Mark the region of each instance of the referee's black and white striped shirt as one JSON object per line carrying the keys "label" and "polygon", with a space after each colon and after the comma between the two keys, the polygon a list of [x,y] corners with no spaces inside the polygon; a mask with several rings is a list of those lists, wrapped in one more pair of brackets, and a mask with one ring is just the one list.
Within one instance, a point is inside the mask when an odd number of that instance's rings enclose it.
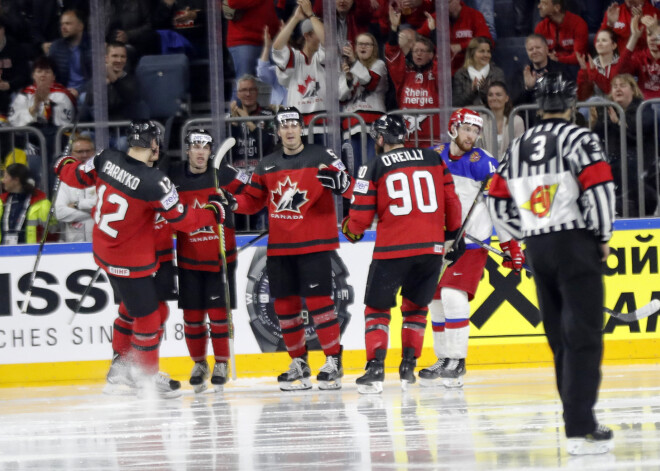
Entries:
{"label": "referee's black and white striped shirt", "polygon": [[604,155],[599,138],[587,129],[561,119],[547,119],[528,130],[511,144],[491,183],[488,205],[498,234],[503,241],[509,238],[523,239],[532,236],[573,229],[589,229],[603,243],[611,238],[614,219],[614,186],[611,169]]}

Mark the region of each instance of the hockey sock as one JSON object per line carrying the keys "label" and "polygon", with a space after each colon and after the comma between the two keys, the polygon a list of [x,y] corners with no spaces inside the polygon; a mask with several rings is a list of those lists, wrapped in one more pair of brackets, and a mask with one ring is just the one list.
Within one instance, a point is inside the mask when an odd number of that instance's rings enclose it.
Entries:
{"label": "hockey sock", "polygon": [[158,310],[160,317],[159,339],[161,342],[165,331],[165,324],[169,316],[169,308],[168,303],[160,300]]}
{"label": "hockey sock", "polygon": [[446,320],[445,328],[446,352],[448,358],[457,359],[463,359],[467,357],[468,341],[469,337],[470,307],[467,293],[463,291],[450,288],[443,288],[442,293],[442,299]]}
{"label": "hockey sock", "polygon": [[122,356],[126,355],[130,351],[131,343],[131,338],[133,331],[133,319],[128,312],[123,302],[119,304],[118,315],[114,322],[113,329],[112,347],[114,352]]}
{"label": "hockey sock", "polygon": [[306,302],[309,313],[314,323],[315,329],[317,335],[322,349],[326,356],[339,354],[341,350],[340,337],[340,330],[333,300],[330,296],[314,296],[306,298]]}
{"label": "hockey sock", "polygon": [[208,313],[210,321],[211,341],[216,362],[226,362],[229,358],[229,339],[227,313],[226,308],[209,308]]}
{"label": "hockey sock", "polygon": [[367,357],[367,362],[376,358],[376,350],[387,350],[388,346],[389,326],[391,318],[390,311],[378,309],[373,307],[367,306],[365,309],[365,341]]}
{"label": "hockey sock", "polygon": [[300,357],[306,353],[306,349],[304,325],[301,315],[302,304],[300,296],[290,296],[283,298],[275,299],[274,304],[275,312],[277,314],[285,345],[290,356],[294,358]]}
{"label": "hockey sock", "polygon": [[428,306],[419,306],[407,299],[403,297],[401,310],[403,319],[402,326],[402,349],[409,347],[414,348],[415,354],[415,358],[420,358],[423,344],[426,322],[426,318],[428,310]]}
{"label": "hockey sock", "polygon": [[185,341],[191,358],[195,362],[205,360],[207,351],[207,326],[205,320],[205,310],[200,310],[184,309],[183,312]]}
{"label": "hockey sock", "polygon": [[134,319],[133,335],[131,341],[135,362],[142,370],[145,374],[150,375],[157,374],[159,367],[159,340],[158,331],[160,324],[160,317],[157,310],[145,316]]}
{"label": "hockey sock", "polygon": [[447,357],[446,350],[445,325],[445,316],[442,301],[439,299],[435,299],[430,302],[429,309],[431,314],[433,342],[434,351],[438,359],[442,359]]}

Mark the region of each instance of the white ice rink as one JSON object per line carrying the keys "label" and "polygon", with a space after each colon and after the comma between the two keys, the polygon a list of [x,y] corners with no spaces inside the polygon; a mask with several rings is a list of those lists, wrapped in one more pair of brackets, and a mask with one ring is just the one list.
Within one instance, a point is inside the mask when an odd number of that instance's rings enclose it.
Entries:
{"label": "white ice rink", "polygon": [[102,385],[40,387],[0,389],[0,471],[45,470],[51,471],[100,470],[391,470],[414,469],[453,470],[529,469],[660,470],[660,379],[658,364],[606,366],[597,410],[600,421],[615,430],[615,449],[608,455],[572,458],[566,454],[561,413],[551,368],[486,370],[469,370],[463,391],[415,386],[402,393],[396,371],[389,371],[382,396],[359,396],[354,381],[358,374],[346,375],[342,391],[279,392],[274,378],[241,379],[228,385],[222,394],[205,393],[196,397],[186,382],[182,399],[149,401],[101,395]]}

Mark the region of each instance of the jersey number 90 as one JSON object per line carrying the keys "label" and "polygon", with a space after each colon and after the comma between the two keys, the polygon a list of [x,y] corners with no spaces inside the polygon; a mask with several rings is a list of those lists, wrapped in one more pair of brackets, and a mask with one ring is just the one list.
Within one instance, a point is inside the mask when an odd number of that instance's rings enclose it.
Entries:
{"label": "jersey number 90", "polygon": [[[415,204],[418,210],[423,213],[432,213],[438,210],[438,205],[434,180],[432,174],[426,170],[416,170],[409,176],[401,172],[394,173],[387,176],[386,181],[386,186],[388,195],[391,200],[395,200],[389,207],[391,214],[395,216],[404,216],[410,214],[414,209],[413,204]],[[414,192],[415,198],[411,197]]]}

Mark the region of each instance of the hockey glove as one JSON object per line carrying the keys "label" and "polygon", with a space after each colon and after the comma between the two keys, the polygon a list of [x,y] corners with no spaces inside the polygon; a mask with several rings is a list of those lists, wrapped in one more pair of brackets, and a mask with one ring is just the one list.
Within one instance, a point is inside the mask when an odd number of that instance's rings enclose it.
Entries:
{"label": "hockey glove", "polygon": [[78,160],[77,160],[69,155],[64,155],[57,160],[54,165],[54,170],[55,174],[59,176],[63,168],[67,165],[71,163],[79,163]]}
{"label": "hockey glove", "polygon": [[525,257],[518,242],[513,239],[506,242],[500,242],[500,246],[506,255],[502,264],[503,267],[513,270],[515,274],[519,274],[522,269],[525,262]]}
{"label": "hockey glove", "polygon": [[348,241],[352,243],[355,243],[363,238],[365,234],[355,234],[351,232],[348,226],[349,220],[349,216],[347,216],[342,220],[341,229],[342,227],[342,232]]}
{"label": "hockey glove", "polygon": [[332,190],[335,194],[340,195],[346,192],[350,186],[351,182],[351,178],[345,170],[344,165],[339,161],[337,161],[329,167],[323,164],[320,165],[317,175],[317,177],[323,186]]}
{"label": "hockey glove", "polygon": [[222,195],[219,194],[209,195],[208,201],[203,208],[209,210],[213,212],[217,223],[221,225],[224,221],[228,210],[229,209],[227,199]]}
{"label": "hockey glove", "polygon": [[235,198],[232,193],[223,189],[221,189],[218,195],[222,197],[220,198],[224,198],[226,206],[232,211],[236,210],[238,206],[238,204]]}
{"label": "hockey glove", "polygon": [[464,253],[466,249],[465,241],[463,237],[457,240],[458,230],[454,231],[446,231],[445,236],[446,236],[445,247],[449,247],[449,251],[445,251],[445,259],[450,261],[449,267],[453,266]]}

